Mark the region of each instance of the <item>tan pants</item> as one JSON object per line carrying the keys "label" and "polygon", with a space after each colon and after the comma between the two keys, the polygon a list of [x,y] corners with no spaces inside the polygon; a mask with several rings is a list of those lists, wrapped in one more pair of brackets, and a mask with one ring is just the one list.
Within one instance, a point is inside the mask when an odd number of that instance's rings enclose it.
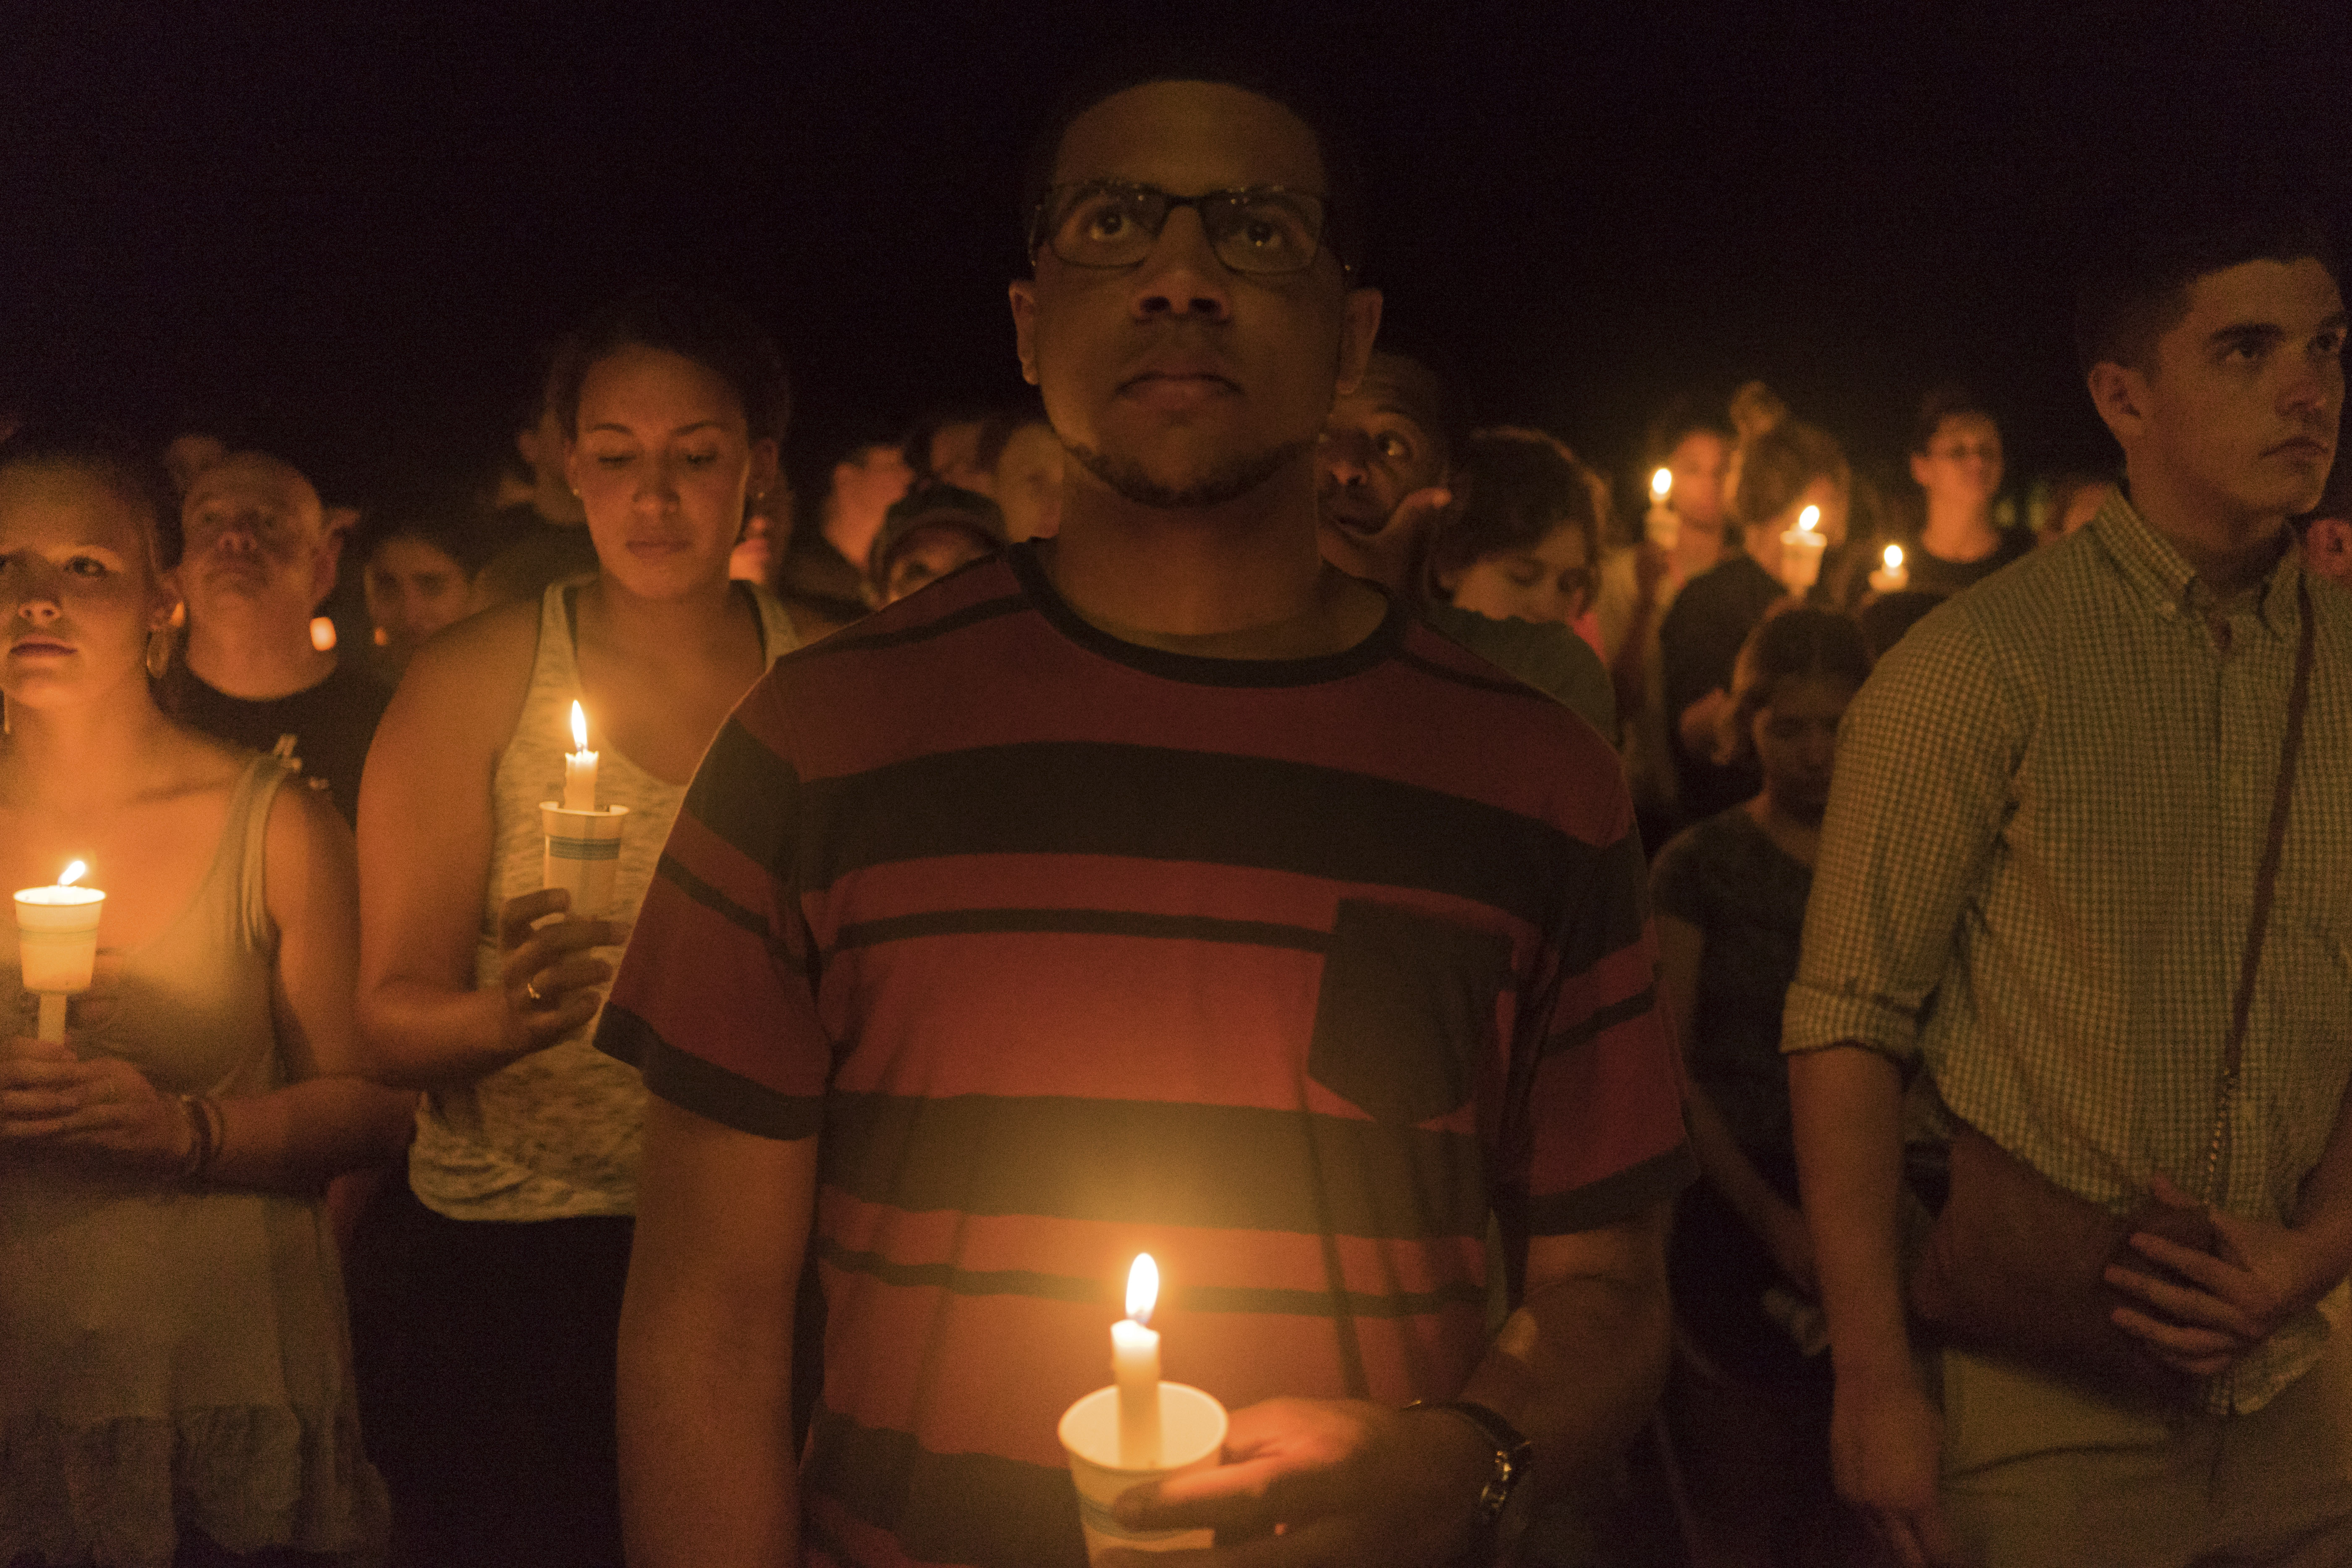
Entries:
{"label": "tan pants", "polygon": [[2245,1564],[2323,1568],[2352,1563],[2352,1334],[2337,1333],[2318,1364],[2258,1412],[2238,1416],[2145,1414],[2102,1401],[2004,1362],[1949,1349],[1943,1352],[1944,1503],[1970,1562],[1990,1568],[2178,1568]]}

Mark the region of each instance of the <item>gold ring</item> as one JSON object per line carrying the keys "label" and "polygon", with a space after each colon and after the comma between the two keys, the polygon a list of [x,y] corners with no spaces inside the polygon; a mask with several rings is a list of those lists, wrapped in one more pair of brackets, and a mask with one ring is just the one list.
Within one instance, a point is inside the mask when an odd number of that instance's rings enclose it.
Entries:
{"label": "gold ring", "polygon": [[535,1005],[544,1005],[550,999],[540,992],[534,980],[526,983],[525,992],[528,998]]}

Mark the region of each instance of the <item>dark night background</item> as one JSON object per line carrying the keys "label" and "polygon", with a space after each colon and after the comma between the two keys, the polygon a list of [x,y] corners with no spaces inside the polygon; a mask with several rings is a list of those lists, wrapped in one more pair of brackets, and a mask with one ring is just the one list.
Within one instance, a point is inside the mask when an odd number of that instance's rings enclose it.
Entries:
{"label": "dark night background", "polygon": [[1019,263],[1012,198],[1022,153],[1060,81],[1120,38],[1201,32],[1265,47],[1346,104],[1380,193],[1368,279],[1389,291],[1388,339],[1426,351],[1461,381],[1475,415],[1548,424],[1596,460],[1621,467],[1653,406],[1675,389],[1762,375],[1864,458],[1893,456],[1924,384],[1953,375],[1979,384],[2005,414],[2014,471],[2108,456],[2065,349],[2070,237],[2098,201],[2147,171],[2189,162],[2301,184],[2342,236],[2352,103],[2352,5],[1734,6],[908,6],[799,2],[732,11],[556,5],[409,13],[278,5],[0,5],[0,392],[153,433],[200,426],[272,446],[316,472],[332,499],[361,499],[484,465],[505,439],[533,344],[601,297],[656,276],[720,287],[761,311],[792,363],[801,410],[791,449],[804,483],[837,443],[940,402],[1019,395],[1002,285]]}

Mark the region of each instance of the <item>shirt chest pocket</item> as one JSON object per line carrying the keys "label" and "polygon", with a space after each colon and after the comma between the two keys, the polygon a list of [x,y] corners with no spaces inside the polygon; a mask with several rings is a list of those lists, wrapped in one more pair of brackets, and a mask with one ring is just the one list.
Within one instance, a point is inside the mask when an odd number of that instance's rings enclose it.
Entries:
{"label": "shirt chest pocket", "polygon": [[1509,979],[1510,944],[1506,938],[1407,910],[1360,900],[1341,900],[1321,981],[1308,1058],[1309,1077],[1383,1124],[1412,1126],[1451,1113],[1470,1100],[1481,1058],[1495,1044],[1497,998]]}

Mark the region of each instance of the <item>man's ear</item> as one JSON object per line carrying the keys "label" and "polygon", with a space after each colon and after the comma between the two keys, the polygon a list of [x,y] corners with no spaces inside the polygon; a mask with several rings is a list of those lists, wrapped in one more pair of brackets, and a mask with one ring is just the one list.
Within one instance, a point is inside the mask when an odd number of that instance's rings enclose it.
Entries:
{"label": "man's ear", "polygon": [[1928,459],[1926,454],[1915,452],[1909,455],[1909,468],[1914,482],[1924,489],[1927,485]]}
{"label": "man's ear", "polygon": [[1034,327],[1036,305],[1034,280],[1016,279],[1008,283],[1008,297],[1015,328],[1016,353],[1024,381],[1033,385],[1038,384],[1035,355]]}
{"label": "man's ear", "polygon": [[1356,390],[1367,368],[1381,317],[1384,300],[1379,289],[1367,287],[1350,289],[1344,299],[1336,395],[1348,395]]}
{"label": "man's ear", "polygon": [[2140,371],[2111,361],[2101,361],[2092,366],[2085,380],[2096,412],[2127,454],[2134,449],[2145,429],[2151,409],[2150,389],[2147,379]]}

